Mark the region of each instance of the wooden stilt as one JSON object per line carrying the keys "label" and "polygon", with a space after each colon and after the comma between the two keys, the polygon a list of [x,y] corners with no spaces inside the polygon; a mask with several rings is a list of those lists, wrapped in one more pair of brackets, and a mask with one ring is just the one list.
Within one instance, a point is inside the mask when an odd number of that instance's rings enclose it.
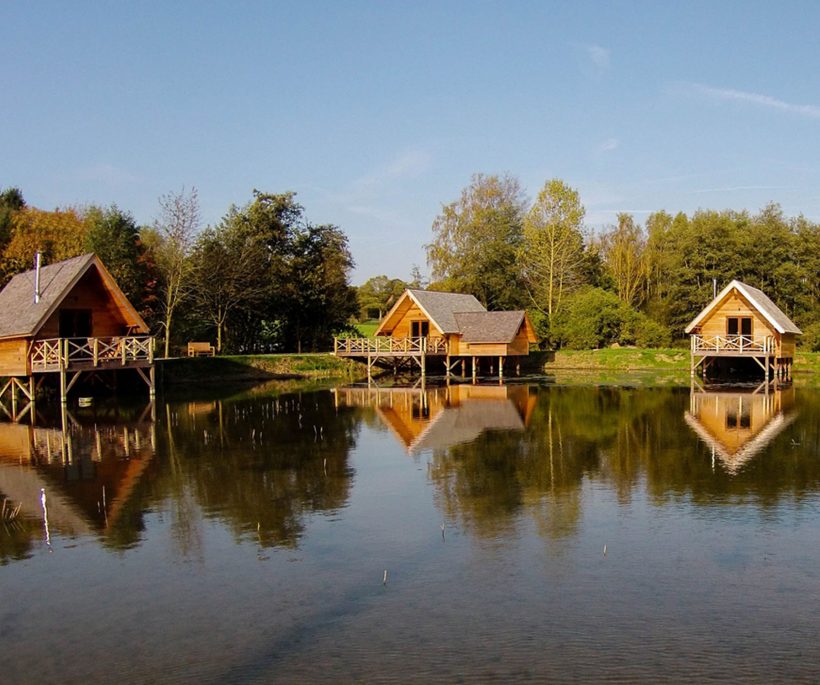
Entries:
{"label": "wooden stilt", "polygon": [[476,380],[476,376],[477,368],[476,370],[477,359],[474,355],[471,359],[472,359],[472,379],[474,383]]}
{"label": "wooden stilt", "polygon": [[499,380],[500,382],[503,378],[503,366],[504,358],[503,356],[499,356]]}
{"label": "wooden stilt", "polygon": [[61,404],[65,405],[67,402],[66,377],[66,371],[62,368],[59,373],[60,377],[60,398]]}

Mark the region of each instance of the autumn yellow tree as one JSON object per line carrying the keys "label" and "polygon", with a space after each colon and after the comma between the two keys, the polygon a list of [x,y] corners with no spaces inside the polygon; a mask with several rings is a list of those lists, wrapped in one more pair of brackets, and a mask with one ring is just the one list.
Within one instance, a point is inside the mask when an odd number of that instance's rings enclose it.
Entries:
{"label": "autumn yellow tree", "polygon": [[611,274],[619,298],[628,305],[636,307],[643,301],[646,292],[645,288],[647,276],[646,238],[641,226],[635,222],[633,216],[627,213],[618,213],[618,224],[604,234],[602,239],[604,260]]}

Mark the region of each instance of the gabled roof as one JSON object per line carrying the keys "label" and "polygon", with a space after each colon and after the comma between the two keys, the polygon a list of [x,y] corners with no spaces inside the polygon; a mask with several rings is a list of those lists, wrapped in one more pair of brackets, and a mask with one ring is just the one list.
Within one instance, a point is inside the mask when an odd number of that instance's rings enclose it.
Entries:
{"label": "gabled roof", "polygon": [[686,328],[684,332],[689,333],[703,321],[724,299],[735,287],[755,309],[780,333],[790,333],[802,336],[802,332],[788,317],[763,291],[737,280],[732,280],[697,316]]}
{"label": "gabled roof", "polygon": [[469,343],[510,343],[515,338],[525,321],[525,311],[476,312],[457,312],[454,316],[463,341]]}
{"label": "gabled roof", "polygon": [[35,271],[31,270],[14,276],[0,293],[0,338],[33,337],[83,276],[92,268],[96,268],[105,285],[112,294],[127,323],[145,333],[149,328],[124,295],[114,279],[96,255],[90,253],[42,267],[40,271],[40,301],[34,304]]}
{"label": "gabled roof", "polygon": [[433,325],[443,335],[460,332],[454,314],[458,312],[486,312],[485,308],[473,295],[412,289],[407,289],[387,314],[374,335],[389,334],[400,317],[394,315],[405,312],[411,302],[415,303],[424,313]]}

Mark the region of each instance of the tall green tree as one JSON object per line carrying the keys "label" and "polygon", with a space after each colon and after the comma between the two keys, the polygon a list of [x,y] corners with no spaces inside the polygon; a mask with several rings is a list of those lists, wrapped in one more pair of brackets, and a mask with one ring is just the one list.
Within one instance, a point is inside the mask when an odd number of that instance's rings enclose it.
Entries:
{"label": "tall green tree", "polygon": [[140,231],[132,215],[113,205],[107,208],[92,206],[85,210],[85,219],[86,227],[83,247],[84,251],[96,253],[114,277],[120,287],[131,302],[138,306],[142,303],[147,276],[144,263],[142,259],[143,249],[140,237]]}
{"label": "tall green tree", "polygon": [[520,272],[517,262],[518,251],[522,240],[523,217],[526,203],[519,181],[513,177],[476,174],[457,200],[444,206],[432,225],[434,240],[426,246],[433,277],[439,288],[474,294],[486,307],[493,309],[513,309],[523,306]]}
{"label": "tall green tree", "polygon": [[637,306],[644,300],[647,275],[646,239],[641,226],[634,221],[634,217],[627,213],[619,213],[617,217],[617,225],[605,232],[602,239],[604,260],[612,276],[616,294],[626,305]]}
{"label": "tall green tree", "polygon": [[519,252],[519,257],[532,305],[547,317],[548,328],[552,328],[567,293],[577,286],[580,280],[579,275],[584,265],[584,249],[583,222],[585,211],[578,192],[559,179],[553,179],[546,182],[524,220],[523,240]]}
{"label": "tall green tree", "polygon": [[308,224],[296,232],[291,249],[288,273],[288,297],[286,303],[286,321],[287,341],[300,353],[306,349],[317,351],[327,348],[334,332],[346,326],[357,310],[356,290],[349,283],[349,276],[354,264],[346,236],[337,226]]}
{"label": "tall green tree", "polygon": [[361,318],[370,318],[372,314],[376,314],[376,318],[381,319],[385,313],[389,310],[408,286],[403,280],[395,278],[391,279],[385,275],[380,275],[368,279],[357,291],[360,314]]}
{"label": "tall green tree", "polygon": [[236,313],[241,310],[248,312],[264,310],[270,284],[267,274],[268,255],[265,243],[242,222],[237,220],[237,213],[229,213],[217,227],[206,229],[198,238],[194,246],[191,258],[193,263],[192,298],[196,304],[197,312],[213,326],[216,334],[216,351],[222,353],[225,341],[226,329]]}

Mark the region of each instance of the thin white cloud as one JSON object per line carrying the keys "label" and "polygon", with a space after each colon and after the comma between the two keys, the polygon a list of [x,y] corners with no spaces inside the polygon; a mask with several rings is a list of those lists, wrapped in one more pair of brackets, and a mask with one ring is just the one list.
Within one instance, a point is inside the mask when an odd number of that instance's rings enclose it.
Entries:
{"label": "thin white cloud", "polygon": [[600,153],[610,152],[616,150],[620,145],[620,140],[616,138],[612,137],[605,140],[599,145],[598,149]]}
{"label": "thin white cloud", "polygon": [[431,155],[423,150],[409,150],[399,155],[384,165],[354,180],[352,184],[352,189],[365,193],[382,187],[393,181],[418,177],[431,166]]}
{"label": "thin white cloud", "polygon": [[596,44],[583,45],[588,57],[595,67],[601,70],[608,70],[611,65],[611,51],[608,49]]}
{"label": "thin white cloud", "polygon": [[716,100],[754,105],[814,119],[820,119],[820,106],[790,103],[768,95],[726,88],[720,88],[697,83],[683,84],[685,88],[696,94]]}

